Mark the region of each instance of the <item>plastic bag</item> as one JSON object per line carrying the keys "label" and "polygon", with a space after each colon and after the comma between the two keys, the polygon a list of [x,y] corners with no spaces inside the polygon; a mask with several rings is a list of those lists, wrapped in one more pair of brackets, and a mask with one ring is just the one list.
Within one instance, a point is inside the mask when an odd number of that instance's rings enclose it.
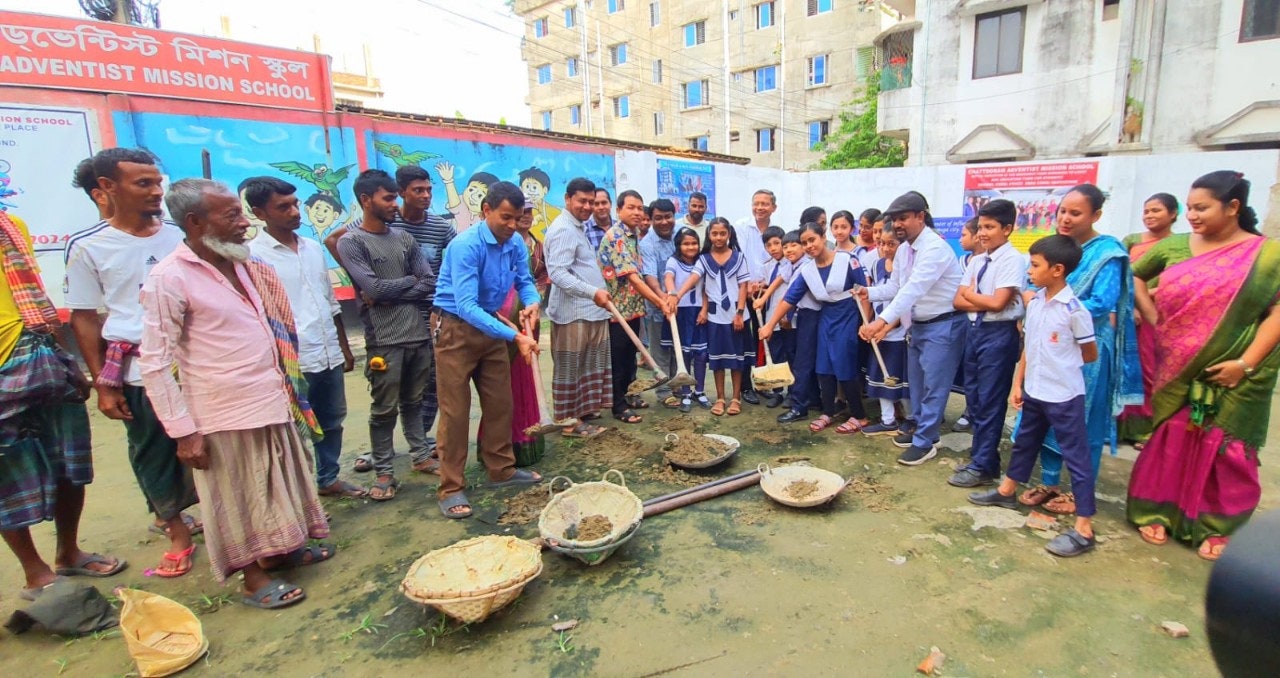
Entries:
{"label": "plastic bag", "polygon": [[142,678],[169,676],[187,668],[207,652],[208,644],[198,618],[186,607],[163,596],[136,589],[121,588],[115,592],[123,603],[120,618],[120,628],[130,653]]}

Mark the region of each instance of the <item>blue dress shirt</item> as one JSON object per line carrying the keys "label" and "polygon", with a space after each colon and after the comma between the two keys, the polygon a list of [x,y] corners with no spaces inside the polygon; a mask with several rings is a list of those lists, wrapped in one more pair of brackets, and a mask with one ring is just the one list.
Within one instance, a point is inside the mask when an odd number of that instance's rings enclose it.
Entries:
{"label": "blue dress shirt", "polygon": [[525,307],[540,303],[540,298],[529,270],[527,248],[522,238],[513,237],[500,245],[486,222],[482,222],[458,235],[445,249],[441,271],[437,282],[435,306],[456,316],[490,336],[507,341],[515,340],[516,332],[493,315],[499,311],[513,285]]}

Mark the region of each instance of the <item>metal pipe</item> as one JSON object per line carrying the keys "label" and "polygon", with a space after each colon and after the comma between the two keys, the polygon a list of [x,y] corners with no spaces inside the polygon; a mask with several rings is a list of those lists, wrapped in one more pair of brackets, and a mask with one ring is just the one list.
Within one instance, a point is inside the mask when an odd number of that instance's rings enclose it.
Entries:
{"label": "metal pipe", "polygon": [[731,481],[715,484],[709,487],[704,487],[688,494],[661,502],[645,506],[644,517],[648,518],[709,499],[724,495],[759,484],[758,472],[753,471],[747,476]]}
{"label": "metal pipe", "polygon": [[720,478],[716,480],[668,494],[653,498],[643,502],[645,507],[690,494],[703,489],[750,476],[757,473],[757,470],[753,469],[732,475]]}

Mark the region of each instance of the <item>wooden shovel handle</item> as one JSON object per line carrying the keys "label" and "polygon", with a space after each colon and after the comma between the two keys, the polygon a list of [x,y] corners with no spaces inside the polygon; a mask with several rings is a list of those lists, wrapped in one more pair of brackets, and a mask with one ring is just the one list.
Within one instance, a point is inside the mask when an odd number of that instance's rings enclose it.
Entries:
{"label": "wooden shovel handle", "polygon": [[[766,362],[766,367],[774,364],[771,356],[771,352],[769,346],[768,341],[761,341],[764,350]],[[759,308],[754,309],[760,327],[764,327],[765,323],[762,312]]]}
{"label": "wooden shovel handle", "polygon": [[654,371],[658,376],[665,376],[665,372],[656,365],[656,363],[642,342],[623,317],[612,301],[607,302],[607,309],[608,309],[639,351],[647,363]]}

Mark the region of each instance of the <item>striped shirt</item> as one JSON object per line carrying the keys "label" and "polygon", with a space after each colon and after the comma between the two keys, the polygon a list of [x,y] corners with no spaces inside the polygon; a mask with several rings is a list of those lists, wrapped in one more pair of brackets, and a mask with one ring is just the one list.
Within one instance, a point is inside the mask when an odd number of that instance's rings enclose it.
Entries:
{"label": "striped shirt", "polygon": [[[436,279],[433,270],[410,233],[399,229],[390,229],[383,233],[375,233],[360,229],[349,232],[338,241],[339,254],[354,286],[359,293],[356,297],[368,347],[414,344],[428,340],[428,329],[423,317],[429,307],[427,299],[434,295]],[[366,296],[376,302],[372,308],[364,302]]]}
{"label": "striped shirt", "polygon": [[547,270],[552,282],[552,286],[547,307],[547,315],[554,323],[563,325],[582,320],[591,321],[607,320],[611,318],[609,311],[596,306],[593,300],[595,293],[606,285],[597,254],[598,250],[590,244],[583,222],[576,220],[568,210],[560,214],[547,230],[544,243]]}
{"label": "striped shirt", "polygon": [[[428,213],[422,223],[412,223],[404,220],[402,216],[391,222],[390,226],[404,230],[413,236],[432,271],[439,272],[442,267],[444,249],[457,235],[453,223],[437,215]],[[434,296],[434,291],[431,297],[427,298],[429,303]]]}

